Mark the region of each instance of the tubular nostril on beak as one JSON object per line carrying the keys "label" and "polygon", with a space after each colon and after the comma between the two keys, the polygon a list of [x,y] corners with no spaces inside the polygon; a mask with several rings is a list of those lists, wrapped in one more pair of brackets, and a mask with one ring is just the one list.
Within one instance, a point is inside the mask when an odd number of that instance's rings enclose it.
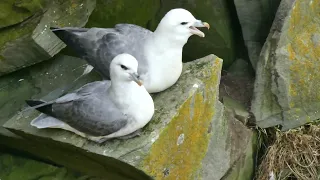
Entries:
{"label": "tubular nostril on beak", "polygon": [[134,73],[135,76],[139,79],[140,79],[140,75],[138,73]]}

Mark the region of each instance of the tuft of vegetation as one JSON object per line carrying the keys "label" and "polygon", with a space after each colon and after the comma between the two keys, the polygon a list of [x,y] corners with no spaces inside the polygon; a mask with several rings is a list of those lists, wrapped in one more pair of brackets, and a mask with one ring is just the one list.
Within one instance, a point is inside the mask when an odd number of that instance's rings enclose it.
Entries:
{"label": "tuft of vegetation", "polygon": [[261,180],[287,180],[292,179],[315,180],[320,179],[320,125],[314,124],[308,124],[295,129],[293,129],[283,132],[275,128],[274,127],[275,132],[271,134],[271,139],[274,139],[273,143],[268,147],[261,163],[258,170],[256,179]]}

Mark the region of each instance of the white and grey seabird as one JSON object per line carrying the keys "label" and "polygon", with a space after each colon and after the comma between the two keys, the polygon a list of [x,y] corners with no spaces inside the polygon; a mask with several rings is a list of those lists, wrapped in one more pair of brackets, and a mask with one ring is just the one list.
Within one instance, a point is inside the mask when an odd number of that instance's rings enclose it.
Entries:
{"label": "white and grey seabird", "polygon": [[126,53],[133,55],[139,62],[138,72],[148,92],[153,93],[160,92],[170,87],[176,83],[182,72],[182,53],[183,47],[187,42],[190,36],[197,35],[201,37],[206,35],[196,27],[210,27],[208,23],[198,20],[188,11],[184,9],[178,8],[169,11],[162,19],[154,32],[133,24],[118,24],[113,28],[78,28],[74,27],[56,28],[51,28],[54,33],[73,50],[74,50],[78,57],[84,59],[100,73],[104,79],[110,79],[109,66],[111,61],[117,54]]}
{"label": "white and grey seabird", "polygon": [[72,93],[67,94],[57,99],[50,102],[45,102],[37,100],[26,100],[28,105],[35,108],[42,113],[30,123],[39,129],[46,128],[58,128],[70,131],[75,133],[90,140],[100,143],[112,138],[130,138],[136,136],[141,129],[150,121],[154,113],[154,103],[152,98],[140,81],[137,73],[138,63],[134,57],[128,54],[120,54],[115,57],[110,66],[110,73],[111,81],[107,80],[88,83]]}

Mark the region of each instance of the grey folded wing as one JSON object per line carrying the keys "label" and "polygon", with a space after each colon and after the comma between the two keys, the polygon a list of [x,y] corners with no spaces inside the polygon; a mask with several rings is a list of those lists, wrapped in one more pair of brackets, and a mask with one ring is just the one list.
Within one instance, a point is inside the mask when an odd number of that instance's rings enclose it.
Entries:
{"label": "grey folded wing", "polygon": [[117,24],[114,28],[110,28],[106,29],[102,28],[90,28],[87,32],[82,34],[80,38],[83,46],[86,51],[84,57],[105,79],[110,79],[109,71],[109,67],[111,62],[115,56],[119,54],[126,53],[133,55],[138,61],[139,65],[139,73],[143,73],[146,71],[147,63],[144,53],[143,48],[146,38],[152,35],[152,32],[149,30],[136,25],[130,24]]}
{"label": "grey folded wing", "polygon": [[126,125],[128,121],[128,117],[121,112],[107,95],[106,91],[110,85],[110,81],[100,81],[98,82],[90,83],[84,86],[74,93],[67,94],[67,95],[56,100],[52,105],[52,112],[55,117],[81,132],[94,136],[105,136],[116,132]]}

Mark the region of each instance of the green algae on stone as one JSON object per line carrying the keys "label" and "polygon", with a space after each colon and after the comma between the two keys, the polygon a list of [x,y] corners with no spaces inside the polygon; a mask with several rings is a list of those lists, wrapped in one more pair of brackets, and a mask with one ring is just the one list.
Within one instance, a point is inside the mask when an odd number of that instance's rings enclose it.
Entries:
{"label": "green algae on stone", "polygon": [[127,23],[136,24],[141,26],[146,27],[148,21],[152,19],[155,15],[160,6],[160,1],[156,0],[147,0],[149,1],[141,0],[134,0],[136,1],[128,0],[116,0],[118,1],[110,0],[97,0],[97,5],[89,19],[88,23],[87,23],[86,27],[112,27],[116,24],[121,23]]}
{"label": "green algae on stone", "polygon": [[205,55],[213,53],[222,58],[224,62],[223,63],[223,67],[229,67],[235,59],[235,42],[233,33],[233,28],[231,20],[230,11],[227,4],[227,1],[223,0],[213,0],[209,1],[203,0],[192,1],[182,0],[178,1],[166,0],[162,0],[161,7],[155,18],[151,21],[150,26],[151,30],[155,30],[162,17],[170,10],[174,8],[184,8],[191,12],[196,18],[209,23],[211,26],[209,30],[205,28],[199,29],[206,34],[204,38],[194,35],[189,38],[188,42],[185,46],[183,50],[183,61],[186,62],[196,59]]}
{"label": "green algae on stone", "polygon": [[[280,124],[283,126],[282,130],[298,127],[308,122],[316,120],[320,118],[319,105],[320,96],[318,91],[320,87],[319,85],[320,75],[319,71],[320,43],[317,37],[320,36],[320,18],[319,14],[320,10],[320,0],[307,0],[305,1],[283,1],[279,9],[274,25],[265,45],[271,47],[262,52],[263,57],[271,56],[265,59],[260,59],[261,63],[258,66],[255,95],[255,99],[253,102],[252,110],[256,117],[259,126],[264,128]],[[271,107],[279,106],[278,112],[274,112],[270,111]],[[264,94],[268,94],[272,97],[267,98]],[[266,102],[271,102],[267,106]],[[279,120],[275,121],[276,117]]]}
{"label": "green algae on stone", "polygon": [[12,0],[2,0],[0,3],[1,10],[0,13],[0,29],[4,27],[11,26],[20,23],[29,18],[35,14],[41,12],[43,9],[43,5],[49,0],[26,0],[22,1]]}
{"label": "green algae on stone", "polygon": [[[22,68],[48,59],[52,57],[65,47],[64,43],[50,31],[50,25],[84,26],[88,19],[88,18],[94,7],[96,1],[86,0],[70,0],[62,2],[55,0],[45,4],[46,11],[41,14],[39,13],[22,23],[2,29],[0,29],[0,76]],[[31,9],[36,7],[29,1],[24,1],[20,6],[29,8]],[[38,6],[42,6],[39,0],[33,0],[32,3],[39,2]]]}
{"label": "green algae on stone", "polygon": [[[32,33],[33,29],[36,27],[40,20],[39,16],[34,18],[28,21],[28,23],[25,23],[18,26],[14,26],[9,28],[3,29],[0,30],[0,35],[1,33],[0,40],[0,50],[5,48],[4,47],[4,46],[6,43],[22,37],[28,34]],[[4,57],[0,58],[4,60]]]}
{"label": "green algae on stone", "polygon": [[[246,180],[253,179],[255,172],[256,162],[255,162],[257,155],[257,149],[259,145],[257,134],[258,133],[254,132],[250,135],[248,143],[247,141],[247,146],[243,153],[238,160],[234,165],[229,171],[229,173],[225,176],[224,180]],[[251,137],[251,142],[250,140]]]}
{"label": "green algae on stone", "polygon": [[23,8],[29,11],[30,12],[36,12],[43,9],[45,6],[47,2],[48,4],[49,0],[28,0],[20,1],[22,0],[18,1],[20,0],[16,1],[15,0],[14,6],[21,8]]}
{"label": "green algae on stone", "polygon": [[78,173],[73,172],[66,169],[62,167],[58,167],[33,160],[18,156],[14,156],[9,154],[0,153],[0,178],[3,180],[36,180],[34,179],[41,180],[80,180],[84,178],[88,180],[93,179],[95,178],[82,175],[78,175]]}
{"label": "green algae on stone", "polygon": [[[4,127],[24,138],[31,140],[35,143],[35,148],[41,147],[45,144],[51,150],[39,153],[33,151],[33,153],[62,165],[88,173],[101,176],[102,175],[117,178],[143,179],[152,176],[160,177],[164,166],[169,168],[169,176],[174,178],[175,174],[170,174],[170,170],[176,172],[182,173],[186,172],[188,177],[193,177],[196,179],[204,173],[202,162],[205,156],[209,152],[208,145],[213,133],[210,129],[212,124],[211,121],[216,116],[215,105],[217,101],[218,89],[222,64],[222,60],[213,55],[184,64],[184,69],[180,78],[176,84],[165,91],[154,95],[154,101],[157,108],[154,116],[150,123],[144,128],[141,136],[126,140],[111,140],[101,144],[94,143],[73,133],[67,131],[55,129],[37,129],[30,126],[30,121],[40,114],[36,111],[31,111],[17,114],[4,124]],[[177,154],[181,151],[164,151],[163,157],[170,160],[169,154],[176,152],[172,158],[167,164],[162,164],[160,160],[153,164],[148,164],[148,159],[155,159],[158,151],[157,146],[161,146],[162,142],[173,147],[177,150],[182,147],[181,152],[184,156]],[[176,164],[182,161],[186,162],[186,166],[177,167]],[[184,159],[185,156],[190,156],[187,145],[189,145],[190,151],[196,155]],[[79,164],[80,161],[85,161],[87,165]]]}

